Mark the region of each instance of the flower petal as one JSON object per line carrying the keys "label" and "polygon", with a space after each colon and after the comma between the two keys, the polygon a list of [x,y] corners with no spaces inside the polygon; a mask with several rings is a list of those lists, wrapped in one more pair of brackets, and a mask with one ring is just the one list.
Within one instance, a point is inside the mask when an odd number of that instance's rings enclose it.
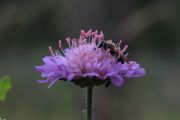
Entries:
{"label": "flower petal", "polygon": [[122,86],[124,81],[122,77],[119,75],[115,75],[117,76],[111,76],[110,78],[113,84],[118,87]]}

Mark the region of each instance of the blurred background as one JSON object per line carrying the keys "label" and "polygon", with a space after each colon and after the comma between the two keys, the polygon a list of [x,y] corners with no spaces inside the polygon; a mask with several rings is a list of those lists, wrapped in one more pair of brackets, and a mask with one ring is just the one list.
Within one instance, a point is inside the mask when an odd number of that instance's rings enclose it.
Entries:
{"label": "blurred background", "polygon": [[42,64],[41,58],[49,54],[47,49],[50,44],[53,48],[57,48],[57,43],[59,39],[64,40],[67,36],[78,37],[80,29],[86,30],[90,29],[103,31],[106,39],[112,39],[115,41],[122,39],[124,43],[129,45],[129,59],[138,61],[146,70],[146,76],[141,78],[130,80],[126,80],[124,86],[118,88],[112,85],[109,88],[101,87],[96,88],[94,104],[94,111],[95,120],[179,120],[180,118],[180,45],[180,1],[178,0],[105,0],[15,0],[11,1],[1,0],[0,3],[0,76],[9,75],[12,77],[13,88],[8,94],[6,101],[0,103],[0,117],[9,120],[84,120],[83,111],[85,107],[84,90],[70,83],[62,82],[58,82],[52,88],[48,89],[46,85],[36,83],[36,80],[40,79],[40,75],[33,66]]}

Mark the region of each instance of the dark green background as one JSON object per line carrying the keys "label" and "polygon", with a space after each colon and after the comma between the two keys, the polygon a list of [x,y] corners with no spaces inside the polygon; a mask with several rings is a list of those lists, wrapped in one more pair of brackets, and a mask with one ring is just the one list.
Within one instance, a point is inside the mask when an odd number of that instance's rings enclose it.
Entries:
{"label": "dark green background", "polygon": [[97,29],[103,31],[106,39],[112,39],[115,41],[122,39],[125,43],[129,45],[129,59],[138,61],[146,70],[146,76],[141,78],[126,80],[124,86],[119,88],[112,86],[108,88],[100,87],[96,89],[94,104],[94,112],[96,120],[180,120],[180,113],[180,50],[180,4],[179,0],[10,0],[12,1],[0,0],[0,76],[9,75],[13,78],[13,88],[8,94],[6,101],[0,103],[0,117],[10,120],[85,120],[82,114],[85,105],[84,90],[76,86],[71,83],[59,82],[49,89],[44,85],[36,83],[36,80],[40,79],[40,74],[34,70],[34,66],[42,64],[41,58],[49,54],[47,48],[50,44],[53,48],[57,48],[58,39],[62,39],[65,47],[65,36],[78,37],[80,29]]}

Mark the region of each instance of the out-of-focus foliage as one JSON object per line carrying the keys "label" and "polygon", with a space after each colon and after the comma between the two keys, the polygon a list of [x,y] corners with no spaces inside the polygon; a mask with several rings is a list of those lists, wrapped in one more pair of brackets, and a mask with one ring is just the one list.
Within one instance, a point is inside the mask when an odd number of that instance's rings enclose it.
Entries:
{"label": "out-of-focus foliage", "polygon": [[0,101],[4,101],[6,98],[7,92],[11,89],[12,85],[11,82],[11,78],[9,76],[5,76],[1,78],[0,81]]}

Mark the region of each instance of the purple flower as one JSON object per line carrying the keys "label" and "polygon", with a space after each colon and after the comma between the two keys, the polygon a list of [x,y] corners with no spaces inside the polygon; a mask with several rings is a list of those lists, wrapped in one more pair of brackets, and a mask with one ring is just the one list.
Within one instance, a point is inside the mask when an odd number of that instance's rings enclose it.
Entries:
{"label": "purple flower", "polygon": [[121,40],[119,43],[115,44],[110,40],[105,41],[103,33],[98,34],[98,31],[93,32],[90,30],[86,32],[82,30],[80,36],[78,39],[73,38],[75,39],[65,38],[69,48],[63,49],[61,45],[61,41],[59,41],[59,47],[62,51],[53,51],[51,47],[48,48],[52,56],[47,56],[43,58],[44,65],[40,66],[35,66],[37,71],[41,72],[41,77],[45,77],[45,80],[38,80],[39,83],[49,83],[49,87],[53,85],[58,80],[70,81],[83,87],[91,85],[100,85],[105,83],[108,81],[112,82],[115,86],[120,86],[124,83],[124,78],[130,78],[137,77],[145,75],[145,70],[142,68],[140,68],[140,65],[133,61],[129,61],[124,54],[127,48],[127,44],[122,48],[120,48]]}

